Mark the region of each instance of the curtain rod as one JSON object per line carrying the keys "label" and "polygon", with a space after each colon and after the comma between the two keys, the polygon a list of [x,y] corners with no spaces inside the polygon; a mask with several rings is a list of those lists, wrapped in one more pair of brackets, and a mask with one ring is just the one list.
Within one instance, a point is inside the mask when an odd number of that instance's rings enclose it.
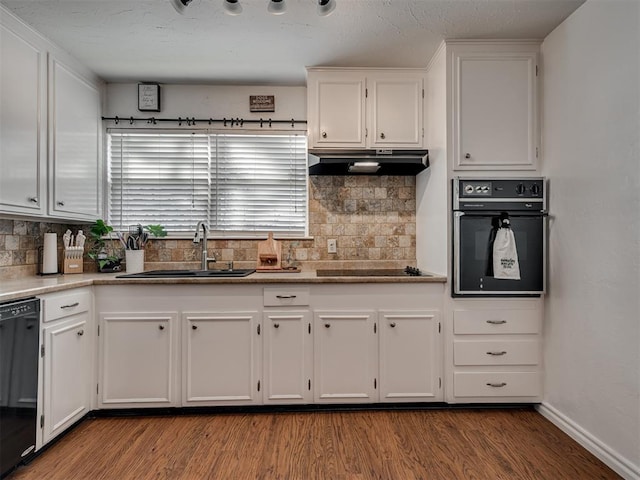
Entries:
{"label": "curtain rod", "polygon": [[205,119],[201,118],[197,119],[193,117],[164,118],[148,117],[122,117],[117,116],[113,117],[102,117],[102,121],[113,121],[117,125],[121,122],[127,122],[131,125],[139,121],[144,121],[148,124],[156,124],[159,122],[172,122],[177,123],[181,127],[184,122],[188,126],[195,126],[197,122],[210,124],[217,123],[221,123],[226,127],[229,123],[231,127],[236,126],[242,127],[245,124],[259,124],[262,129],[265,125],[270,127],[274,124],[291,124],[292,129],[298,123],[306,124],[307,120],[297,120],[293,119],[287,120],[257,119],[250,119],[246,120],[241,118],[233,118],[229,119],[225,118],[219,119],[207,118]]}

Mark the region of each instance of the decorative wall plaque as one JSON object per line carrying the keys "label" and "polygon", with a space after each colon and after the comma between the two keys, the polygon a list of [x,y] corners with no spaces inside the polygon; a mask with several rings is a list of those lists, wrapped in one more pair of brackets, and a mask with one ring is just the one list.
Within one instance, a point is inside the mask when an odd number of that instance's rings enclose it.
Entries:
{"label": "decorative wall plaque", "polygon": [[275,95],[258,95],[256,96],[250,96],[250,112],[275,112]]}
{"label": "decorative wall plaque", "polygon": [[160,112],[161,109],[160,104],[160,84],[138,84],[138,111],[145,111]]}

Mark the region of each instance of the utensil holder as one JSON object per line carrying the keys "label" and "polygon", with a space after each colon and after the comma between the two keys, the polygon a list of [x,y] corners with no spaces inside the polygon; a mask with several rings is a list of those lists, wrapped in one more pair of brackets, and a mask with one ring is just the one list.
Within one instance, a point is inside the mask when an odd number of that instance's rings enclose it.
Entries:
{"label": "utensil holder", "polygon": [[126,259],[125,257],[126,267],[126,273],[140,273],[144,271],[144,250],[125,250]]}

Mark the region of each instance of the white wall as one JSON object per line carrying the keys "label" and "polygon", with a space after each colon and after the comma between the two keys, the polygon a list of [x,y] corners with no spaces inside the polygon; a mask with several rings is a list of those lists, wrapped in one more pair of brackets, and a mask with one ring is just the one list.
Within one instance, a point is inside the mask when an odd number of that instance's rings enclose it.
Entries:
{"label": "white wall", "polygon": [[589,0],[544,40],[543,47],[543,173],[551,182],[550,272],[549,293],[546,300],[545,347],[545,401],[541,411],[585,443],[627,478],[640,478],[640,160],[639,35],[640,3],[635,0]]}
{"label": "white wall", "polygon": [[447,163],[446,110],[447,106],[446,93],[446,50],[444,42],[428,66],[425,91],[426,143],[429,153],[430,168],[419,174],[416,180],[416,252],[418,268],[446,276],[448,272],[447,240],[449,228],[447,220]]}
{"label": "white wall", "polygon": [[[161,85],[161,112],[138,112],[137,107],[137,83],[107,84],[107,100],[105,116],[110,117],[118,116],[122,118],[137,117],[176,118],[181,117],[210,118],[275,119],[287,119],[306,120],[306,87],[242,86],[194,85]],[[275,95],[275,112],[250,113],[249,108],[249,95]],[[306,130],[306,124],[296,124],[296,129]],[[136,122],[135,127],[146,127],[145,122]],[[113,126],[113,122],[106,122],[107,127]],[[162,126],[167,127],[172,125],[164,124]]]}

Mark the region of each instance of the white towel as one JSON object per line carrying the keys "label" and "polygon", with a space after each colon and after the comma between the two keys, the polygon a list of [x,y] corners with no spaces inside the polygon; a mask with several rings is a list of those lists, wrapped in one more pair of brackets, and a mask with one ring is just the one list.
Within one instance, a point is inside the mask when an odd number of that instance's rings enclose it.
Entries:
{"label": "white towel", "polygon": [[493,268],[494,278],[503,279],[520,280],[520,272],[515,237],[511,228],[498,228],[493,245]]}

